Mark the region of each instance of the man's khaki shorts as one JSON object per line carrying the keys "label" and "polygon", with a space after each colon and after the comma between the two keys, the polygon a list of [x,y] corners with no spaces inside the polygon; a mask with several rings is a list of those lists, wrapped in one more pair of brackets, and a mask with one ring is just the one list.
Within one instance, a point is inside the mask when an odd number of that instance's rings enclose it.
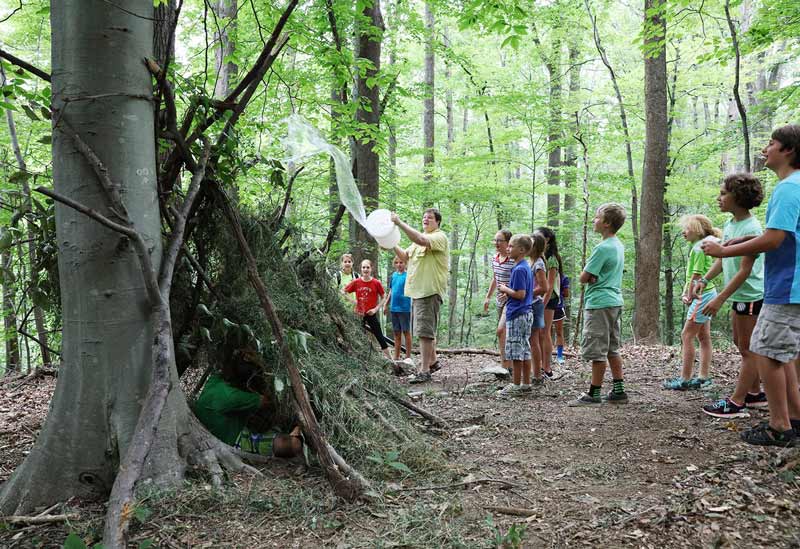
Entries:
{"label": "man's khaki shorts", "polygon": [[437,337],[440,307],[442,303],[442,298],[437,294],[426,297],[412,300],[412,322],[413,334],[418,337],[434,339]]}
{"label": "man's khaki shorts", "polygon": [[751,336],[750,345],[750,351],[756,354],[767,357],[783,364],[794,360],[800,352],[800,304],[764,304],[758,317],[756,325]]}
{"label": "man's khaki shorts", "polygon": [[582,356],[585,361],[606,361],[608,357],[617,356],[620,345],[621,321],[622,307],[609,307],[597,309],[588,309],[584,311],[585,315],[582,335],[581,350]]}

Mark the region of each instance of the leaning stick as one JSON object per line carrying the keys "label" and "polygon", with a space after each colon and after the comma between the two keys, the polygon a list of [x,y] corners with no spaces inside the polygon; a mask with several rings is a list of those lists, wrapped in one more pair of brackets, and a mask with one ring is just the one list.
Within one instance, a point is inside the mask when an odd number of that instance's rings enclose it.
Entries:
{"label": "leaning stick", "polygon": [[528,517],[536,515],[538,511],[532,509],[518,508],[514,507],[496,506],[484,506],[483,508],[489,511],[501,514],[524,517]]}
{"label": "leaning stick", "polygon": [[79,515],[75,513],[69,514],[48,515],[26,516],[10,516],[0,517],[0,522],[4,522],[10,524],[43,524],[57,522],[61,522],[79,519]]}

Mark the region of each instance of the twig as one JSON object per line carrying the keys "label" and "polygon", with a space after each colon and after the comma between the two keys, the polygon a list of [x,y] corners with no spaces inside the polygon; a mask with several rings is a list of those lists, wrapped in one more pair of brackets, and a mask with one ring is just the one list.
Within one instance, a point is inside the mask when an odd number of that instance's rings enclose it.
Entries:
{"label": "twig", "polygon": [[281,223],[286,213],[291,196],[293,185],[297,177],[303,170],[306,166],[302,166],[294,172],[290,178],[287,187],[283,203],[279,213],[272,225],[277,228]]}
{"label": "twig", "polygon": [[41,340],[30,334],[24,330],[20,327],[18,327],[17,330],[18,333],[37,343],[41,346],[45,348],[50,352],[58,356],[62,356],[60,352],[54,350],[48,346],[45,345]]}
{"label": "twig", "polygon": [[500,506],[483,506],[483,509],[493,512],[508,515],[524,517],[528,517],[533,516],[539,513],[537,510],[521,508]]}
{"label": "twig", "polygon": [[43,524],[57,522],[62,522],[70,520],[75,520],[79,519],[79,515],[75,513],[70,514],[48,515],[26,516],[10,516],[0,517],[0,522],[3,522],[11,524]]}
{"label": "twig", "polygon": [[469,486],[475,484],[488,484],[495,483],[510,488],[523,488],[524,486],[499,479],[484,478],[480,479],[468,480],[462,482],[444,485],[421,487],[402,488],[397,490],[397,492],[441,490],[452,488]]}
{"label": "twig", "polygon": [[368,401],[365,399],[359,399],[348,390],[351,397],[367,409],[383,427],[391,433],[401,442],[407,443],[409,441],[407,437],[388,421],[384,415]]}
{"label": "twig", "polygon": [[499,351],[492,349],[470,348],[454,348],[450,349],[436,349],[437,354],[453,355],[470,354],[478,355],[499,356]]}
{"label": "twig", "polygon": [[24,69],[48,82],[51,82],[51,76],[46,72],[24,61],[5,51],[0,48],[0,57],[5,59],[11,63]]}
{"label": "twig", "polygon": [[[445,420],[434,414],[408,401],[389,392],[386,393],[391,399],[402,406],[441,427],[448,430],[450,427],[449,423]],[[364,389],[374,395],[375,394],[365,388]]]}

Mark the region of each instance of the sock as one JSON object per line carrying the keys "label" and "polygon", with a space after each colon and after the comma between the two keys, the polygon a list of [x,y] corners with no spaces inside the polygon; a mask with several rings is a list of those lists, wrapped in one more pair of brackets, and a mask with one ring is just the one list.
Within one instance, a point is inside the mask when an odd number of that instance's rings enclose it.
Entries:
{"label": "sock", "polygon": [[601,386],[590,385],[589,391],[588,395],[594,398],[599,398],[600,394]]}
{"label": "sock", "polygon": [[557,348],[557,358],[559,359],[563,358],[563,347],[562,345],[558,345]]}
{"label": "sock", "polygon": [[624,383],[623,379],[614,379],[613,382],[613,392],[617,394],[621,394],[625,392],[624,387]]}

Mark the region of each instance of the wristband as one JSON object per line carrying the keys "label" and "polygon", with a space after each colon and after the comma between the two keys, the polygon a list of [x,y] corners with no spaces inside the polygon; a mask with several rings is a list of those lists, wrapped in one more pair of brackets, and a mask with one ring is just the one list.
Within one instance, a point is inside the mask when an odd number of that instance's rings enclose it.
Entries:
{"label": "wristband", "polygon": [[709,281],[704,277],[700,277],[702,278],[698,279],[698,283],[700,283],[704,285],[705,286],[707,286]]}

